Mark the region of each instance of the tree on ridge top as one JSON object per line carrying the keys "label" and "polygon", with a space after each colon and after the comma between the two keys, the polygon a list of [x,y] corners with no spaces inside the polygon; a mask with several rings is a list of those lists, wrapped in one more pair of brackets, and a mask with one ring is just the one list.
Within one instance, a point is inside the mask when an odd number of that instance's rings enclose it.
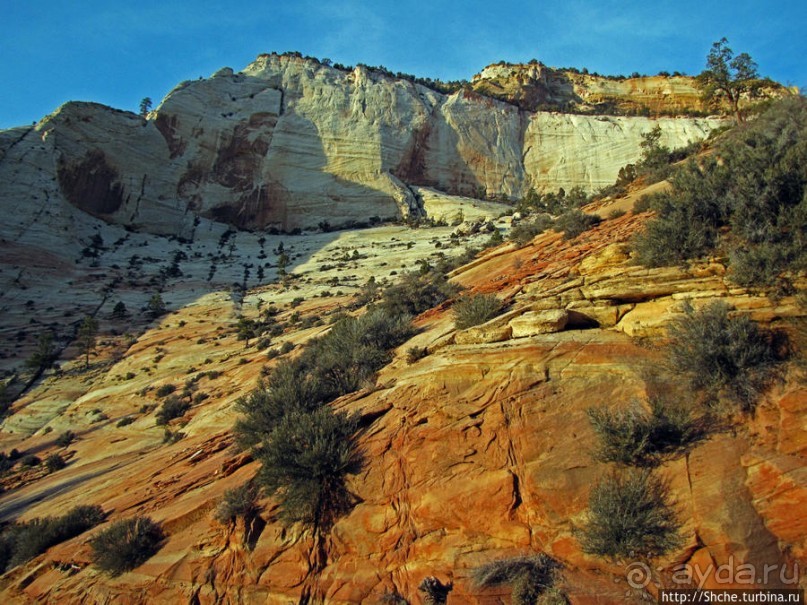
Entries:
{"label": "tree on ridge top", "polygon": [[725,37],[714,43],[707,57],[707,69],[697,76],[697,81],[702,90],[703,100],[710,101],[724,97],[730,104],[738,122],[742,124],[743,118],[739,108],[739,102],[743,94],[747,93],[754,94],[758,89],[761,82],[758,75],[756,62],[746,53],[741,53],[735,56],[733,51],[728,45],[728,40]]}

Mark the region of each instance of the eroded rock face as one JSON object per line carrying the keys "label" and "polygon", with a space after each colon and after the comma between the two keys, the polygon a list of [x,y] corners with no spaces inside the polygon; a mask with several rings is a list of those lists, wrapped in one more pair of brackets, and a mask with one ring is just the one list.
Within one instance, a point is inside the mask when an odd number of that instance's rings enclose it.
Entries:
{"label": "eroded rock face", "polygon": [[[614,182],[620,167],[639,158],[642,135],[658,124],[663,132],[661,143],[674,148],[705,137],[720,119],[658,119],[533,113],[464,89],[448,96],[409,81],[395,79],[361,66],[349,72],[293,56],[262,55],[239,74],[224,68],[207,79],[185,82],[176,87],[147,118],[90,103],[69,103],[31,129],[13,129],[0,136],[3,195],[13,202],[39,191],[58,194],[77,207],[108,220],[160,233],[186,235],[198,215],[245,228],[290,230],[328,224],[333,226],[371,219],[422,214],[425,210],[410,185],[427,185],[456,195],[520,197],[531,187],[542,191],[580,186],[589,192]],[[50,181],[56,176],[59,188],[51,192]]]}

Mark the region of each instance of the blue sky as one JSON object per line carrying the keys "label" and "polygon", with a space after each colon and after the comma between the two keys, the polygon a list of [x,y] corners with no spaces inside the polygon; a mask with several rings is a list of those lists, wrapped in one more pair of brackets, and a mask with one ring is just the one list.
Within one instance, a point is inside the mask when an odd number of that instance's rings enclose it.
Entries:
{"label": "blue sky", "polygon": [[4,34],[0,38],[0,128],[28,124],[43,117],[68,100],[90,100],[135,112],[142,97],[151,97],[156,103],[180,81],[209,75],[224,65],[240,70],[262,52],[293,50],[351,65],[359,62],[437,79],[468,79],[486,65],[501,60],[520,62],[535,58],[550,66],[572,66],[606,74],[656,73],[662,70],[696,74],[702,70],[711,44],[725,35],[736,52],[748,52],[757,61],[761,74],[807,90],[807,3],[802,0],[643,0],[463,1],[365,0],[325,1],[315,0],[231,0],[227,2],[176,0],[120,2],[116,0],[0,0]]}

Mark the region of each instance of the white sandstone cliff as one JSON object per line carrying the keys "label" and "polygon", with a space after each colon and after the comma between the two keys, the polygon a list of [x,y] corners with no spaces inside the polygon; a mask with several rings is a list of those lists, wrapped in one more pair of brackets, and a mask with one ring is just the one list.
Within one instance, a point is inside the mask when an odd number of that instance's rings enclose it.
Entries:
{"label": "white sandstone cliff", "polygon": [[147,118],[90,103],[68,103],[33,128],[6,130],[0,137],[0,202],[11,209],[16,204],[67,202],[105,220],[159,233],[187,236],[200,215],[244,228],[289,230],[326,224],[336,225],[425,212],[410,185],[423,185],[460,195],[518,198],[532,186],[538,191],[581,186],[589,192],[613,183],[621,166],[639,159],[641,136],[659,124],[663,132],[662,143],[674,148],[704,137],[722,121],[711,119],[590,116],[526,111],[465,89],[447,96],[410,81],[393,78],[363,66],[347,72],[298,56],[262,55],[239,74],[226,67],[209,78],[179,84]]}

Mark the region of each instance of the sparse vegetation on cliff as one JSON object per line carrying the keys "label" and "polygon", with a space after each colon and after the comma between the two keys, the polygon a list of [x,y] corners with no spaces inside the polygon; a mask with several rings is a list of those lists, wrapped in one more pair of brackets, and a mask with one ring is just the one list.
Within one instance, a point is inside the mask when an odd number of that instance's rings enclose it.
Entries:
{"label": "sparse vegetation on cliff", "polygon": [[665,481],[653,475],[649,470],[622,469],[614,471],[593,487],[590,494],[588,519],[579,531],[579,539],[584,552],[614,560],[652,558],[664,555],[682,542],[679,533],[681,524],[674,506],[670,501],[669,486]]}
{"label": "sparse vegetation on cliff", "polygon": [[52,517],[38,518],[19,523],[14,523],[5,528],[0,536],[0,570],[4,570],[25,562],[44,552],[52,546],[79,535],[103,521],[104,514],[100,506],[77,506],[61,517]]}
{"label": "sparse vegetation on cliff", "polygon": [[715,401],[722,396],[736,403],[744,411],[752,410],[761,393],[769,386],[775,376],[777,361],[773,344],[773,335],[765,332],[746,316],[729,316],[729,307],[723,302],[714,302],[697,311],[688,305],[685,315],[670,326],[670,358],[673,368],[687,378],[692,388],[704,393],[709,401]]}
{"label": "sparse vegetation on cliff", "polygon": [[690,160],[686,165],[675,171],[670,180],[673,189],[650,200],[649,207],[657,213],[643,233],[633,241],[638,262],[648,266],[665,266],[704,256],[720,249],[730,256],[730,277],[742,286],[772,288],[781,292],[790,290],[788,273],[807,267],[807,102],[804,98],[794,97],[776,102],[756,119],[732,130],[721,138],[712,156]]}
{"label": "sparse vegetation on cliff", "polygon": [[695,416],[690,410],[659,398],[651,398],[649,412],[637,407],[615,410],[596,408],[590,408],[587,412],[598,441],[594,454],[597,460],[635,466],[653,466],[661,462],[664,458],[685,452],[707,436],[710,422],[706,416]]}
{"label": "sparse vegetation on cliff", "polygon": [[362,467],[362,458],[355,443],[355,434],[358,428],[358,418],[323,407],[311,412],[294,412],[285,414],[258,451],[257,457],[262,464],[256,479],[269,495],[273,495],[279,500],[280,516],[286,522],[302,522],[320,530],[327,530],[337,518],[349,510],[353,502],[345,483],[346,475],[357,473]]}
{"label": "sparse vegetation on cliff", "polygon": [[258,503],[259,489],[254,482],[250,481],[240,486],[232,489],[226,490],[223,497],[216,510],[215,516],[221,523],[229,523],[234,521],[238,518],[248,520],[257,515],[260,509]]}
{"label": "sparse vegetation on cliff", "polygon": [[142,564],[158,551],[165,536],[159,525],[147,517],[136,517],[118,521],[102,531],[91,540],[90,544],[92,548],[92,562],[100,569],[114,576],[130,570]]}
{"label": "sparse vegetation on cliff", "polygon": [[265,382],[237,404],[244,415],[235,426],[236,437],[241,446],[251,448],[262,464],[257,483],[279,499],[282,518],[288,521],[301,521],[320,529],[326,527],[348,508],[351,500],[345,485],[345,475],[359,471],[361,460],[354,437],[358,427],[357,418],[332,411],[326,404],[337,397],[356,390],[370,381],[374,373],[389,361],[391,349],[406,340],[413,332],[407,316],[389,314],[386,309],[377,308],[358,318],[345,316],[338,320],[327,334],[312,341],[298,357],[281,363],[271,370]]}
{"label": "sparse vegetation on cliff", "polygon": [[472,582],[479,588],[485,588],[501,586],[508,586],[512,589],[511,598],[512,605],[530,605],[546,602],[543,598],[555,584],[560,567],[559,563],[544,553],[534,555],[508,558],[492,562],[476,568],[472,571]]}
{"label": "sparse vegetation on cliff", "polygon": [[459,292],[459,288],[447,280],[443,272],[434,270],[424,265],[425,270],[420,272],[412,272],[405,274],[399,283],[384,290],[381,305],[390,315],[409,315],[414,316],[434,307],[454,296]]}
{"label": "sparse vegetation on cliff", "polygon": [[476,294],[469,296],[464,296],[457,301],[453,307],[453,311],[455,322],[456,329],[464,329],[484,323],[499,314],[502,308],[502,304],[494,294]]}

